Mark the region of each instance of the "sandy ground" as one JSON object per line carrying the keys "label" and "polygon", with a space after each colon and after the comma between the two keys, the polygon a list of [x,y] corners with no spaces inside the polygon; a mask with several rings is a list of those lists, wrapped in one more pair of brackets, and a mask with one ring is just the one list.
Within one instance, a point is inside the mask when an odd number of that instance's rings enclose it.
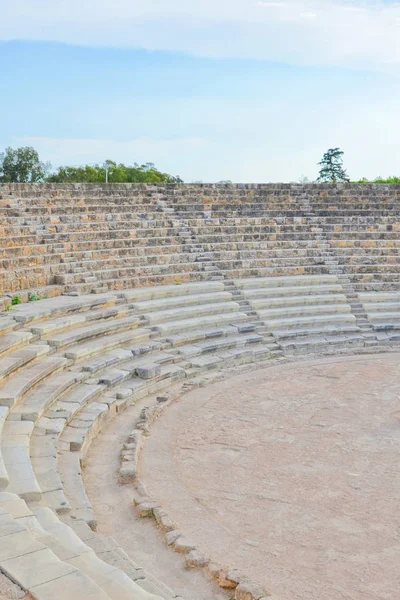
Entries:
{"label": "sandy ground", "polygon": [[194,390],[170,406],[153,427],[141,457],[141,476],[149,492],[166,510],[186,536],[217,562],[235,567],[286,600],[396,600],[400,595],[400,483],[399,462],[400,440],[400,353],[373,356],[334,358],[283,365],[247,373],[202,389]]}
{"label": "sandy ground", "polygon": [[232,595],[219,590],[216,584],[205,576],[202,571],[186,569],[182,555],[175,553],[168,548],[152,520],[138,518],[136,511],[132,504],[133,490],[130,485],[119,486],[117,478],[120,461],[119,456],[123,443],[131,431],[142,407],[146,404],[145,400],[142,405],[130,408],[120,416],[115,417],[92,444],[86,462],[84,476],[86,489],[98,520],[98,533],[113,536],[133,560],[186,600],[228,600]]}

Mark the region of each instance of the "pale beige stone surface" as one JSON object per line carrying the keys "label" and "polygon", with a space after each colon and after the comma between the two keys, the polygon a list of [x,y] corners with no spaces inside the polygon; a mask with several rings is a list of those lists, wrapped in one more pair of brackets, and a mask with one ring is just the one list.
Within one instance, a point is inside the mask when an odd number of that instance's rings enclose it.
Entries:
{"label": "pale beige stone surface", "polygon": [[139,473],[150,496],[164,508],[178,529],[215,563],[235,568],[279,597],[292,600],[395,600],[400,588],[399,500],[400,404],[400,353],[303,361],[251,372],[191,392],[168,408],[165,414],[154,424],[143,450]]}

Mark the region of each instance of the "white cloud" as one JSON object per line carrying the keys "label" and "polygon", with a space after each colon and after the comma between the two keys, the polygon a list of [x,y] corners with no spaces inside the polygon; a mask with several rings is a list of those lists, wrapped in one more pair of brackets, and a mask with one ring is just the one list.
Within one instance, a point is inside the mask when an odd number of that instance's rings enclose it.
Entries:
{"label": "white cloud", "polygon": [[57,41],[85,45],[98,45],[188,52],[203,56],[220,57],[237,57],[284,61],[295,64],[360,66],[387,70],[389,64],[396,72],[400,65],[400,3],[381,0],[370,2],[363,0],[289,0],[285,1],[229,0],[124,0],[68,0],[55,2],[51,0],[15,0],[11,3],[6,0],[0,0],[1,19],[0,26],[0,40],[20,39]]}

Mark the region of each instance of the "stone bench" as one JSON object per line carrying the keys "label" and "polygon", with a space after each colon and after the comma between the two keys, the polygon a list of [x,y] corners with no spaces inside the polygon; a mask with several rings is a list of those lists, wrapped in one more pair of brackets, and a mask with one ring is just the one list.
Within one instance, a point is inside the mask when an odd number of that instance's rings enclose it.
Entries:
{"label": "stone bench", "polygon": [[223,314],[207,315],[190,319],[183,319],[161,323],[152,326],[152,329],[163,336],[180,332],[187,331],[190,329],[198,329],[204,327],[209,327],[215,325],[226,325],[235,324],[235,323],[248,320],[248,316],[244,313],[237,311],[233,311],[229,314]]}
{"label": "stone bench", "polygon": [[21,498],[28,501],[40,501],[41,497],[41,491],[36,479],[31,462],[29,450],[30,437],[32,433],[34,426],[33,422],[25,421],[13,421],[7,420],[3,427],[1,442],[1,451],[6,471],[7,471],[9,482],[7,489],[8,492],[17,494]]}
{"label": "stone bench", "polygon": [[102,600],[161,600],[160,596],[151,595],[137,585],[120,569],[109,565],[97,557],[94,551],[81,540],[71,528],[59,521],[51,510],[44,508],[37,508],[32,512],[25,503],[12,493],[1,493],[0,498],[0,567],[5,573],[18,582],[38,600],[66,599],[72,597],[84,600],[91,598]]}
{"label": "stone bench", "polygon": [[109,333],[114,333],[120,331],[125,331],[131,329],[136,329],[140,323],[140,319],[136,316],[134,317],[120,318],[104,323],[96,323],[92,325],[87,325],[75,328],[65,332],[45,337],[44,340],[51,346],[53,346],[58,349],[67,347],[75,343],[105,335]]}
{"label": "stone bench", "polygon": [[297,331],[303,329],[306,331],[320,330],[320,324],[331,324],[336,326],[338,333],[342,326],[348,324],[355,324],[355,316],[349,312],[343,312],[345,313],[331,314],[329,316],[329,320],[326,314],[318,315],[320,314],[305,316],[270,319],[266,318],[264,323],[270,331],[276,330],[277,331],[294,329]]}
{"label": "stone bench", "polygon": [[20,331],[17,331],[4,335],[0,337],[0,356],[6,353],[19,348],[29,343],[33,338],[32,333],[26,331],[22,332]]}
{"label": "stone bench", "polygon": [[15,404],[12,411],[12,420],[32,421],[36,422],[42,415],[44,411],[70,388],[83,379],[83,374],[67,371],[52,377],[47,377],[43,382],[38,384],[33,390],[29,390],[20,401]]}
{"label": "stone bench", "polygon": [[296,276],[280,277],[247,279],[235,281],[236,286],[240,289],[246,290],[248,289],[269,288],[267,287],[275,288],[285,286],[293,287],[295,286],[312,285],[316,286],[321,284],[324,285],[337,284],[337,276],[331,275],[317,275],[313,276]]}
{"label": "stone bench", "polygon": [[59,357],[46,357],[39,362],[22,370],[17,376],[10,379],[0,387],[0,406],[6,406],[11,407],[19,401],[24,395],[28,391],[39,382],[51,374],[65,367],[68,362],[65,358]]}
{"label": "stone bench", "polygon": [[288,314],[293,307],[304,307],[308,305],[321,305],[328,304],[331,306],[337,304],[347,303],[346,295],[342,294],[327,293],[323,294],[316,294],[315,291],[320,292],[320,289],[314,290],[314,294],[302,295],[303,288],[297,290],[297,295],[295,294],[283,296],[276,298],[273,297],[259,298],[250,297],[246,294],[252,307],[260,313],[265,310],[272,309],[279,307],[283,310],[288,309]]}
{"label": "stone bench", "polygon": [[284,299],[287,296],[295,296],[299,294],[303,297],[317,295],[340,294],[344,291],[340,284],[318,284],[318,286],[311,285],[291,286],[290,285],[279,285],[276,287],[262,287],[253,289],[251,288],[244,288],[246,297],[254,307],[256,302],[270,299],[277,302]]}
{"label": "stone bench", "polygon": [[[9,483],[9,477],[5,466],[1,449],[1,443],[0,444],[0,492],[4,491],[7,487]],[[3,432],[4,425],[9,412],[9,407],[0,407],[0,441],[1,441]]]}
{"label": "stone bench", "polygon": [[350,305],[341,301],[340,303],[327,304],[329,303],[303,305],[299,304],[292,306],[284,306],[280,308],[257,309],[257,313],[264,322],[268,323],[268,326],[273,326],[275,319],[279,320],[284,319],[290,319],[298,317],[306,317],[308,316],[312,319],[320,315],[325,315],[326,321],[338,315],[345,315],[352,312]]}

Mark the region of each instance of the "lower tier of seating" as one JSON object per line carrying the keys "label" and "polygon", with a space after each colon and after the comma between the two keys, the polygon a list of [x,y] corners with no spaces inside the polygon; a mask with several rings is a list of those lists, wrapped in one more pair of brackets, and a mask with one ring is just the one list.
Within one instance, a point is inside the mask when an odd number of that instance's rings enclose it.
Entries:
{"label": "lower tier of seating", "polygon": [[372,335],[361,328],[339,277],[335,275],[311,275],[205,282],[114,291],[96,295],[65,296],[17,306],[8,312],[0,313],[0,569],[36,599],[171,600],[177,596],[161,582],[135,564],[112,539],[105,540],[96,533],[96,518],[85,490],[82,474],[85,457],[93,439],[110,419],[122,413],[126,407],[162,390],[212,370],[224,370],[251,363],[260,363],[295,353],[340,351],[377,344],[384,324],[387,344],[396,342],[396,295],[360,296],[373,329]]}

